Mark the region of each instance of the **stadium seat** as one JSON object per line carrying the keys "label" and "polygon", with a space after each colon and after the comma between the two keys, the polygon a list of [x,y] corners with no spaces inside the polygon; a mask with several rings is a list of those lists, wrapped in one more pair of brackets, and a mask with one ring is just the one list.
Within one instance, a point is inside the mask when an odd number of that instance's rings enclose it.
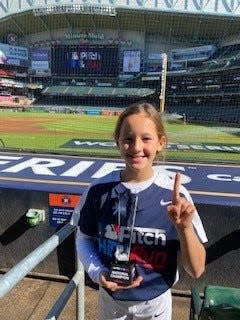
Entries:
{"label": "stadium seat", "polygon": [[204,290],[204,297],[201,297],[199,292],[197,288],[192,288],[191,294],[190,320],[240,320],[240,288],[227,287],[219,286],[207,285]]}

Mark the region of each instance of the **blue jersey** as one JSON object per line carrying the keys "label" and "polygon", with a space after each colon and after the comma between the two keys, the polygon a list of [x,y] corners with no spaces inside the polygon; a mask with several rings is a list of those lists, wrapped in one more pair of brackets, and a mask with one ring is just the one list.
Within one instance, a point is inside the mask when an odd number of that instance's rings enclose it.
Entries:
{"label": "blue jersey", "polygon": [[[123,184],[120,180],[120,176],[119,172],[114,172],[97,181],[97,182],[90,187],[81,208],[80,220],[79,221],[80,229],[83,233],[96,239],[101,260],[109,269],[111,263],[115,258],[116,247],[119,243],[125,245],[129,243],[131,226],[130,215],[133,199],[136,203],[136,215],[131,236],[131,248],[129,257],[129,261],[135,264],[137,274],[142,276],[143,280],[139,287],[126,290],[122,290],[114,292],[109,291],[109,293],[114,299],[136,301],[152,299],[160,295],[171,287],[174,283],[176,279],[177,269],[177,253],[179,249],[179,241],[177,232],[167,213],[166,206],[171,203],[173,186],[173,182],[166,176],[158,174],[150,186],[134,195]],[[186,189],[182,187],[181,192],[188,200],[191,200],[190,196]],[[196,212],[199,228],[203,228],[199,218]],[[200,230],[203,234],[205,230]]]}

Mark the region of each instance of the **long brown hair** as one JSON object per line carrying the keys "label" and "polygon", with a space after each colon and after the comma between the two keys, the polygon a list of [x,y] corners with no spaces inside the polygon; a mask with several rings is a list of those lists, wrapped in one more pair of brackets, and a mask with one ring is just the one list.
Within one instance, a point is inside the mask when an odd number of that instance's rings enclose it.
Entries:
{"label": "long brown hair", "polygon": [[140,102],[142,103],[134,103],[132,104],[123,111],[120,115],[117,121],[113,135],[116,142],[118,145],[118,142],[122,125],[123,122],[128,116],[141,113],[145,113],[155,124],[157,131],[157,132],[159,139],[164,135],[167,141],[167,138],[163,120],[160,113],[157,110],[153,104],[145,102]]}

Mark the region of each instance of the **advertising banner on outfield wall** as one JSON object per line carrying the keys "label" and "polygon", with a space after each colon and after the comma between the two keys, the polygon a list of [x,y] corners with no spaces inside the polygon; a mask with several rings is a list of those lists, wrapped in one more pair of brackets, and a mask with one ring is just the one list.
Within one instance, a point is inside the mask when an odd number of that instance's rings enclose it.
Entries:
{"label": "advertising banner on outfield wall", "polygon": [[26,67],[28,66],[29,60],[28,49],[24,47],[14,46],[9,45],[0,43],[0,66],[1,64],[14,65],[19,66]]}

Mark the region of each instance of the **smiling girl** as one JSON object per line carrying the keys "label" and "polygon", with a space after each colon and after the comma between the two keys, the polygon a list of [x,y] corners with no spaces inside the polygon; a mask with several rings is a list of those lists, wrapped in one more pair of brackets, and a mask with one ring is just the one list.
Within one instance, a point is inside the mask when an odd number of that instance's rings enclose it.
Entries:
{"label": "smiling girl", "polygon": [[99,320],[105,320],[146,319],[171,320],[172,306],[171,288],[178,279],[177,255],[180,250],[183,266],[190,276],[197,278],[204,272],[206,255],[203,243],[207,241],[206,235],[198,213],[188,192],[180,183],[180,173],[176,174],[174,181],[161,173],[155,173],[153,166],[153,162],[159,152],[163,152],[167,139],[166,134],[161,116],[154,106],[148,103],[136,103],[125,109],[118,119],[114,134],[114,138],[126,165],[123,170],[115,171],[100,179],[95,181],[82,198],[80,204],[79,230],[76,242],[79,257],[91,279],[99,285]]}

